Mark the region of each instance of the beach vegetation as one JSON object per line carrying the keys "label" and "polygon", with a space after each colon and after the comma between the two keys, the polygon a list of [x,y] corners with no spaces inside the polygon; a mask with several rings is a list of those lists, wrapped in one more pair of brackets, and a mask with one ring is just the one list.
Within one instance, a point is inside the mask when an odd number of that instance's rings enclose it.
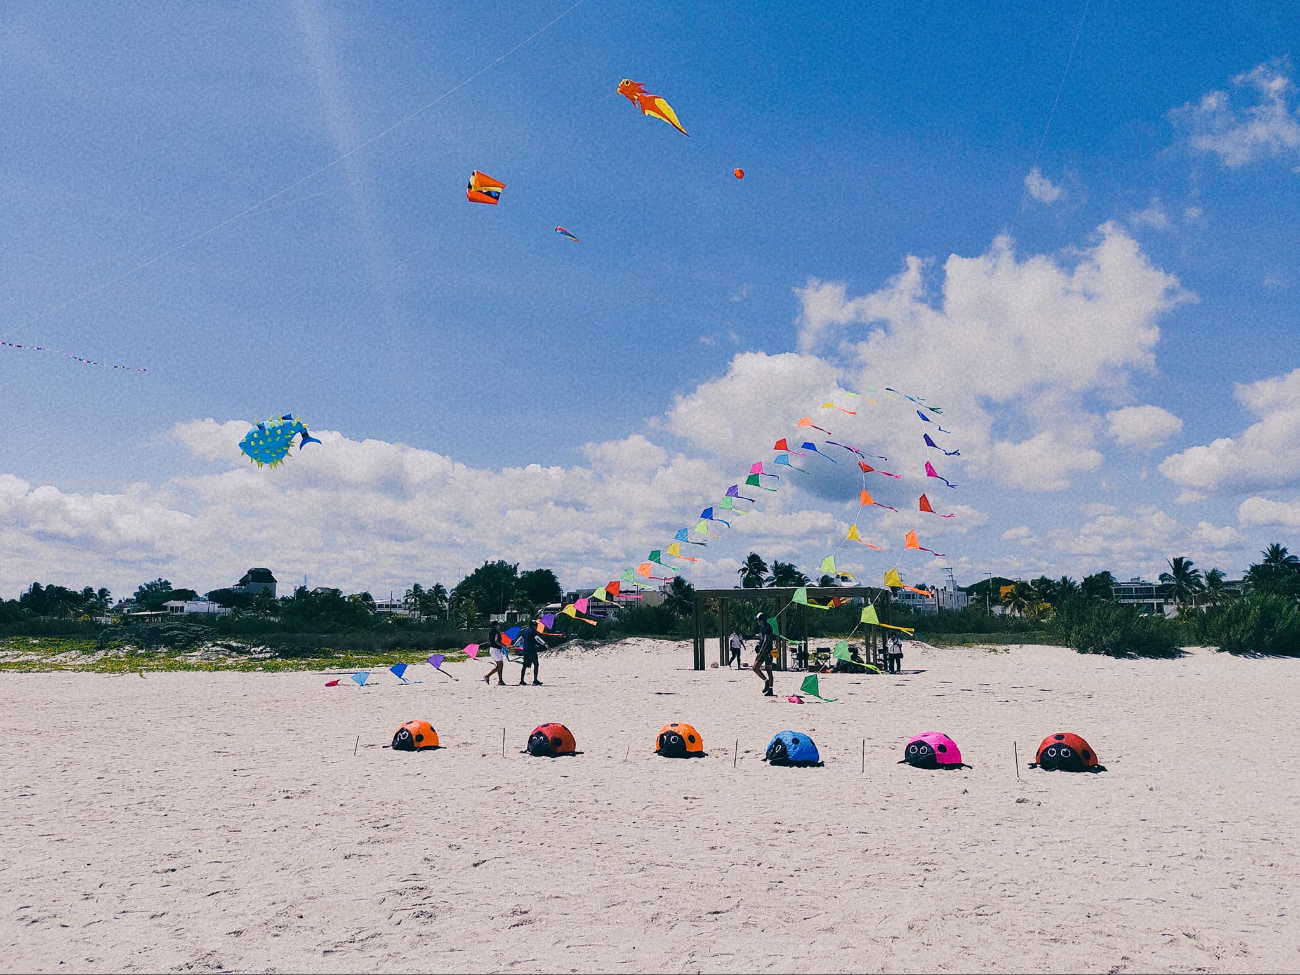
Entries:
{"label": "beach vegetation", "polygon": [[1142,614],[1134,607],[1086,597],[1080,595],[1065,600],[1056,608],[1048,626],[1059,642],[1081,653],[1102,654],[1114,657],[1174,657],[1180,654],[1181,632],[1177,624],[1161,615]]}

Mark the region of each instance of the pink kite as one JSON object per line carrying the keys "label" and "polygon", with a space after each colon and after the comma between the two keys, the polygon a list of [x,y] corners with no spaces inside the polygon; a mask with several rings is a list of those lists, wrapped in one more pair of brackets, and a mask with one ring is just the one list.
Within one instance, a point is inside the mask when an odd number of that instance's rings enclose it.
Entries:
{"label": "pink kite", "polygon": [[924,463],[927,476],[941,480],[949,487],[955,489],[956,486],[938,474],[932,464],[928,461]]}

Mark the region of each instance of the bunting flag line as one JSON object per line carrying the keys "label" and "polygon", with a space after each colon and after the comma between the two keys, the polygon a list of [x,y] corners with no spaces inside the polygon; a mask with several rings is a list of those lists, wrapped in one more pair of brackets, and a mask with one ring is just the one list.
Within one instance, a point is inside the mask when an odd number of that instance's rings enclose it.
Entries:
{"label": "bunting flag line", "polygon": [[144,373],[149,371],[145,368],[106,363],[50,348],[39,346],[27,345],[5,341],[0,341],[0,346],[11,348],[17,350],[46,353],[64,357],[84,364],[124,371]]}
{"label": "bunting flag line", "polygon": [[956,486],[940,475],[936,471],[932,464],[928,460],[925,464],[925,468],[927,476],[941,480],[950,488],[956,489]]}
{"label": "bunting flag line", "polygon": [[927,552],[937,557],[947,557],[942,553],[938,553],[930,549],[921,546],[915,530],[910,530],[905,537],[905,548],[918,550]]}
{"label": "bunting flag line", "polygon": [[927,446],[940,450],[947,456],[960,456],[960,450],[947,451],[934,442],[928,434],[924,434],[923,439]]}
{"label": "bunting flag line", "polygon": [[934,513],[943,518],[954,518],[956,514],[952,513],[946,514],[935,512],[930,503],[926,494],[921,494],[919,501],[919,509],[921,512]]}

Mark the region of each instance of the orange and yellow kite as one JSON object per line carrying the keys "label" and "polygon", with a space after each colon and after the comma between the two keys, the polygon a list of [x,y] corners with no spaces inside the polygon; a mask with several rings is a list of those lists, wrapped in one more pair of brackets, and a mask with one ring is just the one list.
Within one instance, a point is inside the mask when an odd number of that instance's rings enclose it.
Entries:
{"label": "orange and yellow kite", "polygon": [[684,135],[689,135],[680,123],[672,107],[661,96],[647,93],[643,84],[627,79],[623,79],[616,90],[627,98],[647,116],[657,118],[670,124]]}

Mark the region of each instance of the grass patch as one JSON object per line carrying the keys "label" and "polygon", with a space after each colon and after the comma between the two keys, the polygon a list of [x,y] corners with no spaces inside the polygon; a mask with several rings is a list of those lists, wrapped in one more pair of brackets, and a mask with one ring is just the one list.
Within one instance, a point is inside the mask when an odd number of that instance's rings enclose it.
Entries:
{"label": "grass patch", "polygon": [[1049,630],[1029,630],[1015,633],[926,633],[918,631],[915,638],[934,646],[966,646],[1027,644],[1032,645],[1059,645],[1060,641],[1059,637]]}
{"label": "grass patch", "polygon": [[[398,663],[423,663],[430,651],[411,648],[374,651],[297,646],[293,644],[255,643],[228,639],[203,643],[186,649],[170,647],[141,648],[116,640],[106,642],[93,639],[23,636],[0,639],[0,672],[18,673],[49,672],[125,673],[142,672],[267,672],[380,670]],[[468,659],[459,647],[440,650],[448,662],[460,662]]]}

